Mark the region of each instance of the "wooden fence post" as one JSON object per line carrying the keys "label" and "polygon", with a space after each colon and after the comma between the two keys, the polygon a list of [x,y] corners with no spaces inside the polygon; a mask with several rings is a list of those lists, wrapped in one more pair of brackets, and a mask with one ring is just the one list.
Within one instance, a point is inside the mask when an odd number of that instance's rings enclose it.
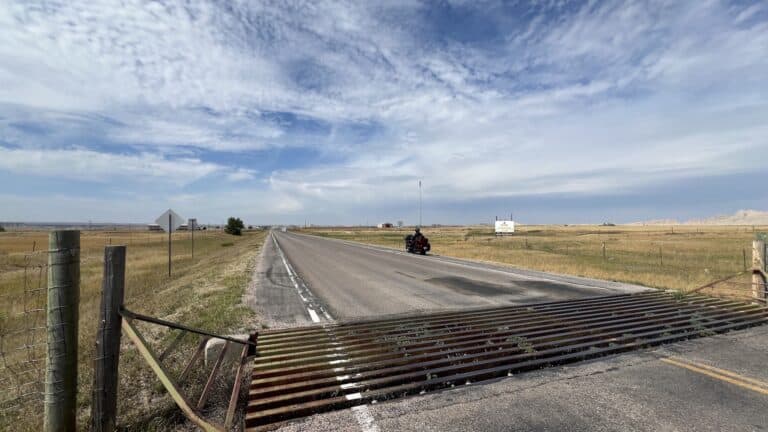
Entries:
{"label": "wooden fence post", "polygon": [[602,242],[602,257],[605,262],[606,259],[606,247],[605,242]]}
{"label": "wooden fence post", "polygon": [[94,360],[94,370],[91,423],[91,430],[98,432],[111,432],[115,429],[117,408],[118,374],[122,318],[119,313],[120,309],[123,305],[125,280],[126,246],[110,246],[105,248],[104,257],[104,267],[102,287],[102,295],[96,342],[96,352]]}
{"label": "wooden fence post", "polygon": [[47,316],[47,347],[44,416],[44,431],[49,432],[74,432],[78,429],[76,425],[77,389],[77,364],[80,268],[80,231],[54,231],[49,234]]}
{"label": "wooden fence post", "polygon": [[766,242],[762,240],[754,240],[752,244],[753,248],[752,252],[753,258],[752,264],[753,268],[752,281],[752,289],[753,297],[758,300],[765,301],[766,299],[766,282],[765,273],[767,269],[766,266]]}

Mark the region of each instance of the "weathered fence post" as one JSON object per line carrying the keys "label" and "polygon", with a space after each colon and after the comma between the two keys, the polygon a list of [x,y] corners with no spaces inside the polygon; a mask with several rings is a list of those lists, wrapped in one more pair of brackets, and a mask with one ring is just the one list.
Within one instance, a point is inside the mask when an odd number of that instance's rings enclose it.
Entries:
{"label": "weathered fence post", "polygon": [[753,247],[753,260],[752,264],[753,268],[752,283],[752,292],[755,299],[762,301],[766,301],[766,280],[765,273],[767,269],[766,266],[766,242],[763,240],[754,240],[752,245]]}
{"label": "weathered fence post", "polygon": [[602,257],[605,262],[606,259],[606,247],[605,242],[602,242]]}
{"label": "weathered fence post", "polygon": [[76,431],[78,321],[79,316],[80,252],[80,231],[54,231],[49,234],[47,316],[47,347],[44,416],[44,428],[45,432]]}
{"label": "weathered fence post", "polygon": [[94,370],[91,425],[91,430],[99,432],[111,432],[115,429],[117,405],[118,379],[118,373],[122,319],[119,312],[124,300],[126,246],[110,246],[105,248],[101,303],[96,342],[96,352],[94,360]]}

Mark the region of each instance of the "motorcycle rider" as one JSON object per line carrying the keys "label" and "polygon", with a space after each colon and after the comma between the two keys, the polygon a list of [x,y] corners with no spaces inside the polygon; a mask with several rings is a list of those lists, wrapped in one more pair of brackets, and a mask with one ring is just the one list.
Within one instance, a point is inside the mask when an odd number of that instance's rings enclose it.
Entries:
{"label": "motorcycle rider", "polygon": [[412,238],[414,242],[423,238],[424,236],[421,234],[420,227],[416,227],[415,229],[415,233]]}

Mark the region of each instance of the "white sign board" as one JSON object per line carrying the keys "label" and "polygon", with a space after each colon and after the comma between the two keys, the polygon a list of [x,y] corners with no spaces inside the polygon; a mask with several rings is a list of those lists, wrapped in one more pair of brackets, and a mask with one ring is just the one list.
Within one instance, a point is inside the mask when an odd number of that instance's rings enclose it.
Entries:
{"label": "white sign board", "polygon": [[515,225],[514,221],[501,221],[497,220],[495,223],[495,233],[500,234],[510,234],[515,232]]}
{"label": "white sign board", "polygon": [[176,213],[170,209],[169,209],[156,219],[155,223],[159,225],[164,231],[169,232],[175,231],[178,227],[184,223],[184,219]]}

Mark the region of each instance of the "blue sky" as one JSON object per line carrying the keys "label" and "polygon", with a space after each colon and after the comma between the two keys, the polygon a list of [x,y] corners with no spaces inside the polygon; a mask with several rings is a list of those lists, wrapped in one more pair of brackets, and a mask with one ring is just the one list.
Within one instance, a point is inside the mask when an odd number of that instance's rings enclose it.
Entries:
{"label": "blue sky", "polygon": [[214,223],[234,214],[251,223],[296,223],[355,224],[417,219],[417,181],[423,179],[424,223],[471,223],[487,221],[513,211],[522,222],[571,223],[701,217],[749,208],[768,210],[768,3],[757,1],[536,1],[350,2],[218,1],[77,1],[45,2],[0,0],[0,220],[148,222],[170,206],[183,215]]}

